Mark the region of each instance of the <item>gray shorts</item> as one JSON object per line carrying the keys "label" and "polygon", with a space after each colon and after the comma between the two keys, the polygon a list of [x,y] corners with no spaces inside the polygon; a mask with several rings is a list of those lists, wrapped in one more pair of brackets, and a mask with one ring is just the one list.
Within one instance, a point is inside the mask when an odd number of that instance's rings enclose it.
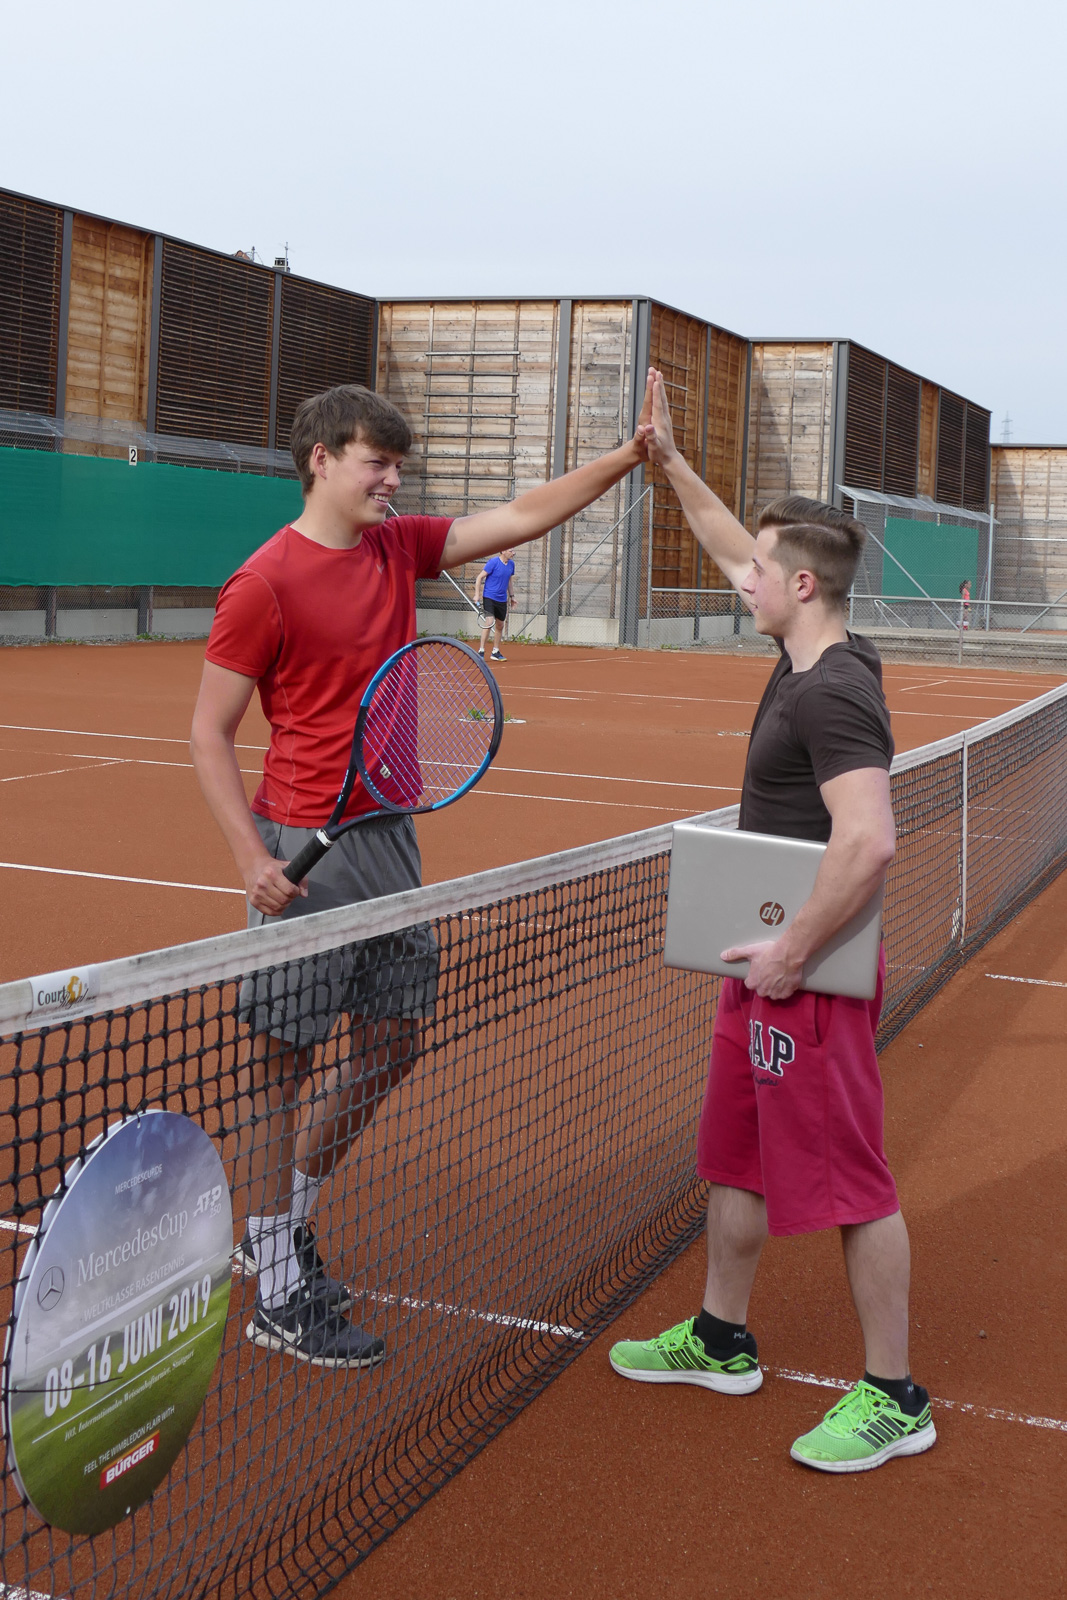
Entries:
{"label": "gray shorts", "polygon": [[[243,980],[240,995],[240,1016],[254,1034],[269,1034],[299,1048],[325,1041],[342,1013],[374,1020],[426,1017],[434,1013],[438,976],[438,947],[430,925],[421,925],[317,954]],[[307,898],[295,899],[278,919],[248,908],[249,928],[353,904],[421,886],[421,861],[413,819],[402,815],[369,821],[343,836],[309,873]],[[313,829],[286,826],[253,814],[261,839],[275,858],[291,860],[314,833]]]}

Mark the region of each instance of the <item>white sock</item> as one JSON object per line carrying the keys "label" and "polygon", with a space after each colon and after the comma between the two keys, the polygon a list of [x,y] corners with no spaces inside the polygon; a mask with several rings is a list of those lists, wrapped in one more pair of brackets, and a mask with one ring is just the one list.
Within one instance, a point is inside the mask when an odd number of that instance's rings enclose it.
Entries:
{"label": "white sock", "polygon": [[292,1190],[291,1209],[292,1225],[294,1229],[302,1225],[314,1207],[321,1184],[323,1180],[310,1177],[294,1165],[292,1173]]}
{"label": "white sock", "polygon": [[289,1211],[273,1216],[249,1216],[248,1229],[257,1270],[257,1296],[263,1306],[269,1309],[280,1309],[302,1282],[302,1272],[293,1248],[293,1222]]}

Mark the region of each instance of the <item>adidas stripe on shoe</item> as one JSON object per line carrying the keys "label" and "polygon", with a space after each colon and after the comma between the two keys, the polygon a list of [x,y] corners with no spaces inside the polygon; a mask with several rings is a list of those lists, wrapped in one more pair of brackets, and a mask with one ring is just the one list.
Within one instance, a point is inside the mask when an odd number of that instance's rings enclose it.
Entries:
{"label": "adidas stripe on shoe", "polygon": [[926,1390],[917,1389],[926,1401],[918,1417],[907,1414],[881,1389],[862,1381],[829,1411],[818,1426],[795,1441],[790,1452],[793,1459],[821,1471],[841,1473],[874,1469],[895,1456],[912,1455],[927,1451],[937,1440]]}
{"label": "adidas stripe on shoe", "polygon": [[638,1381],[654,1383],[687,1383],[729,1394],[745,1394],[757,1390],[763,1381],[754,1338],[748,1334],[737,1352],[722,1361],[708,1355],[701,1340],[693,1333],[695,1319],[688,1319],[649,1341],[621,1341],[611,1348],[609,1358],[613,1369],[622,1376]]}

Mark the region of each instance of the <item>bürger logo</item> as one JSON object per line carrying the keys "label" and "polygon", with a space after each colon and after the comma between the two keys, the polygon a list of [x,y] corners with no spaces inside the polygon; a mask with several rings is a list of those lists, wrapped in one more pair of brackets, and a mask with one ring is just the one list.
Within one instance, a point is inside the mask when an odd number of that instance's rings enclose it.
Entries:
{"label": "b\u00fcrger logo", "polygon": [[104,1469],[100,1478],[100,1488],[104,1489],[153,1453],[159,1442],[159,1433],[158,1431]]}
{"label": "b\u00fcrger logo", "polygon": [[784,909],[779,903],[767,901],[761,906],[759,915],[762,922],[771,926],[778,926],[784,919]]}

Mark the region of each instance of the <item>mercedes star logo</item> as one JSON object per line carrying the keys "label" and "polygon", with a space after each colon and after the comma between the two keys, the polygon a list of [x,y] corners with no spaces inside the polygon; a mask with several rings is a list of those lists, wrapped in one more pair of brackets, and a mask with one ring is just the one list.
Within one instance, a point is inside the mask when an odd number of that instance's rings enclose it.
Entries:
{"label": "mercedes star logo", "polygon": [[42,1310],[49,1311],[55,1307],[62,1297],[65,1285],[65,1279],[62,1269],[57,1266],[52,1266],[47,1271],[38,1287],[37,1294],[38,1303]]}

